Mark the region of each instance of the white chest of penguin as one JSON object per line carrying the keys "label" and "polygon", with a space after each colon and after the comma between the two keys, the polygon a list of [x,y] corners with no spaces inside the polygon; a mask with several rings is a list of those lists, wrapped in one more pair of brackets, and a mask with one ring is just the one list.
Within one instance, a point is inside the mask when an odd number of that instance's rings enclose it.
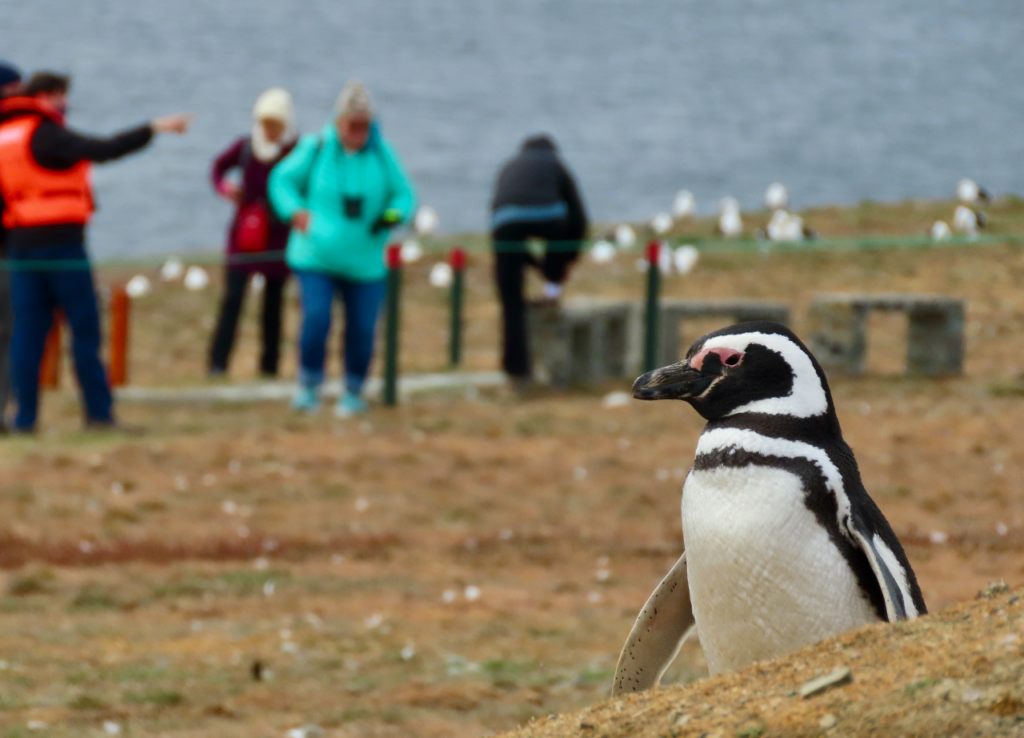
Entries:
{"label": "white chest of penguin", "polygon": [[711,674],[741,668],[752,662],[767,659],[878,619],[874,609],[862,594],[852,570],[804,502],[802,479],[787,471],[753,464],[742,467],[723,467],[691,471],[683,487],[682,522],[694,619]]}

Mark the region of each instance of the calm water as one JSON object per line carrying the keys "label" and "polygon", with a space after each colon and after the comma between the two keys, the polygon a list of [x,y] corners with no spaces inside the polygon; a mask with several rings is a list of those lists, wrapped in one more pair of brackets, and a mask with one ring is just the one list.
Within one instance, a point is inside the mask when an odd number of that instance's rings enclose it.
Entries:
{"label": "calm water", "polygon": [[229,210],[211,194],[205,177],[210,158],[248,127],[250,106],[262,88],[280,84],[294,92],[303,131],[320,128],[346,78],[359,75],[375,94],[386,135],[395,142],[419,188],[422,201],[438,208],[445,231],[482,229],[495,170],[528,132],[553,132],[581,182],[592,216],[599,220],[644,219],[668,207],[677,188],[690,188],[705,212],[727,194],[754,208],[771,180],[787,183],[794,206],[873,199],[950,196],[959,177],[973,176],[997,192],[1024,192],[1024,83],[1024,20],[1020,0],[849,0],[843,4],[809,0],[645,0],[358,0],[175,0],[0,0],[0,54],[31,68],[49,67],[75,74],[71,123],[85,131],[108,132],[160,114],[187,109],[200,117],[186,138],[164,137],[149,151],[95,173],[101,209],[92,232],[93,252],[104,257],[217,248]]}

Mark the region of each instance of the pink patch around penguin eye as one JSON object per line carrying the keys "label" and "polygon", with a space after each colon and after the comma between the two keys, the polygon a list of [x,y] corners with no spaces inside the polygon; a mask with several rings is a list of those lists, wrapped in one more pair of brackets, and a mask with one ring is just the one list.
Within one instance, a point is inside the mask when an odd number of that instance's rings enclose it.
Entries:
{"label": "pink patch around penguin eye", "polygon": [[738,366],[741,362],[744,355],[743,352],[728,348],[713,348],[703,350],[697,353],[690,361],[690,367],[698,371],[702,370],[703,364],[709,354],[714,354],[718,356],[723,366],[730,367]]}

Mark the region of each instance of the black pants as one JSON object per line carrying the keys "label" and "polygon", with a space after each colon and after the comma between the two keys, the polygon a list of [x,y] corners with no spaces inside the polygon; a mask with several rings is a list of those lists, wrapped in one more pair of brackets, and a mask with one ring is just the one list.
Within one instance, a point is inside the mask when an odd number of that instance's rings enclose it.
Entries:
{"label": "black pants", "polygon": [[[525,270],[531,265],[539,270],[546,281],[559,284],[565,281],[570,266],[579,257],[579,241],[565,238],[565,220],[511,223],[498,227],[492,234],[495,246],[495,275],[503,312],[503,342],[502,367],[510,377],[529,378],[532,372],[528,338],[525,293]],[[538,237],[549,242],[543,257],[540,261],[527,251],[525,240]]]}
{"label": "black pants", "polygon": [[[209,368],[213,371],[226,371],[235,340],[238,323],[250,274],[241,270],[227,269],[225,276],[225,290],[218,321],[210,347]],[[286,277],[272,278],[267,277],[265,285],[261,317],[262,329],[262,348],[260,360],[260,371],[262,375],[275,376],[278,371],[280,348],[283,294]]]}

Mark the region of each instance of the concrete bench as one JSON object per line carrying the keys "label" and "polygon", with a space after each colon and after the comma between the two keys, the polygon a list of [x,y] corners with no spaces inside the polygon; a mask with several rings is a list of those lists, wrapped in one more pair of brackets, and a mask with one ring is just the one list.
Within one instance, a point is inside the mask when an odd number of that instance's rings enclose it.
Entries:
{"label": "concrete bench", "polygon": [[[555,305],[531,305],[528,309],[528,328],[532,355],[538,378],[555,386],[634,377],[641,371],[644,330],[644,307],[642,301],[595,298],[572,298]],[[694,300],[666,299],[661,302],[659,318],[659,367],[681,360],[680,322],[697,318],[724,316],[736,322],[752,320],[770,320],[787,324],[790,316],[789,308],[781,303],[752,300]]]}
{"label": "concrete bench", "polygon": [[961,374],[963,364],[964,304],[962,300],[943,296],[900,294],[827,294],[814,297],[810,310],[811,324],[810,348],[824,369],[857,376],[863,372],[867,342],[866,331],[868,313],[873,310],[906,312],[908,318],[907,357],[906,374],[913,376],[944,376]]}
{"label": "concrete bench", "polygon": [[[730,318],[735,323],[758,320],[774,321],[788,326],[790,320],[790,308],[782,303],[771,301],[734,299],[712,300],[690,299],[662,299],[659,324],[658,366],[663,366],[681,361],[684,351],[689,348],[689,341],[684,341],[679,325],[695,318],[720,317]],[[690,341],[695,340],[699,336],[693,336]]]}
{"label": "concrete bench", "polygon": [[639,347],[636,343],[641,332],[637,324],[640,317],[637,301],[594,298],[574,298],[555,305],[532,304],[528,308],[528,328],[531,351],[538,379],[556,386],[593,382],[629,376],[639,361]]}

